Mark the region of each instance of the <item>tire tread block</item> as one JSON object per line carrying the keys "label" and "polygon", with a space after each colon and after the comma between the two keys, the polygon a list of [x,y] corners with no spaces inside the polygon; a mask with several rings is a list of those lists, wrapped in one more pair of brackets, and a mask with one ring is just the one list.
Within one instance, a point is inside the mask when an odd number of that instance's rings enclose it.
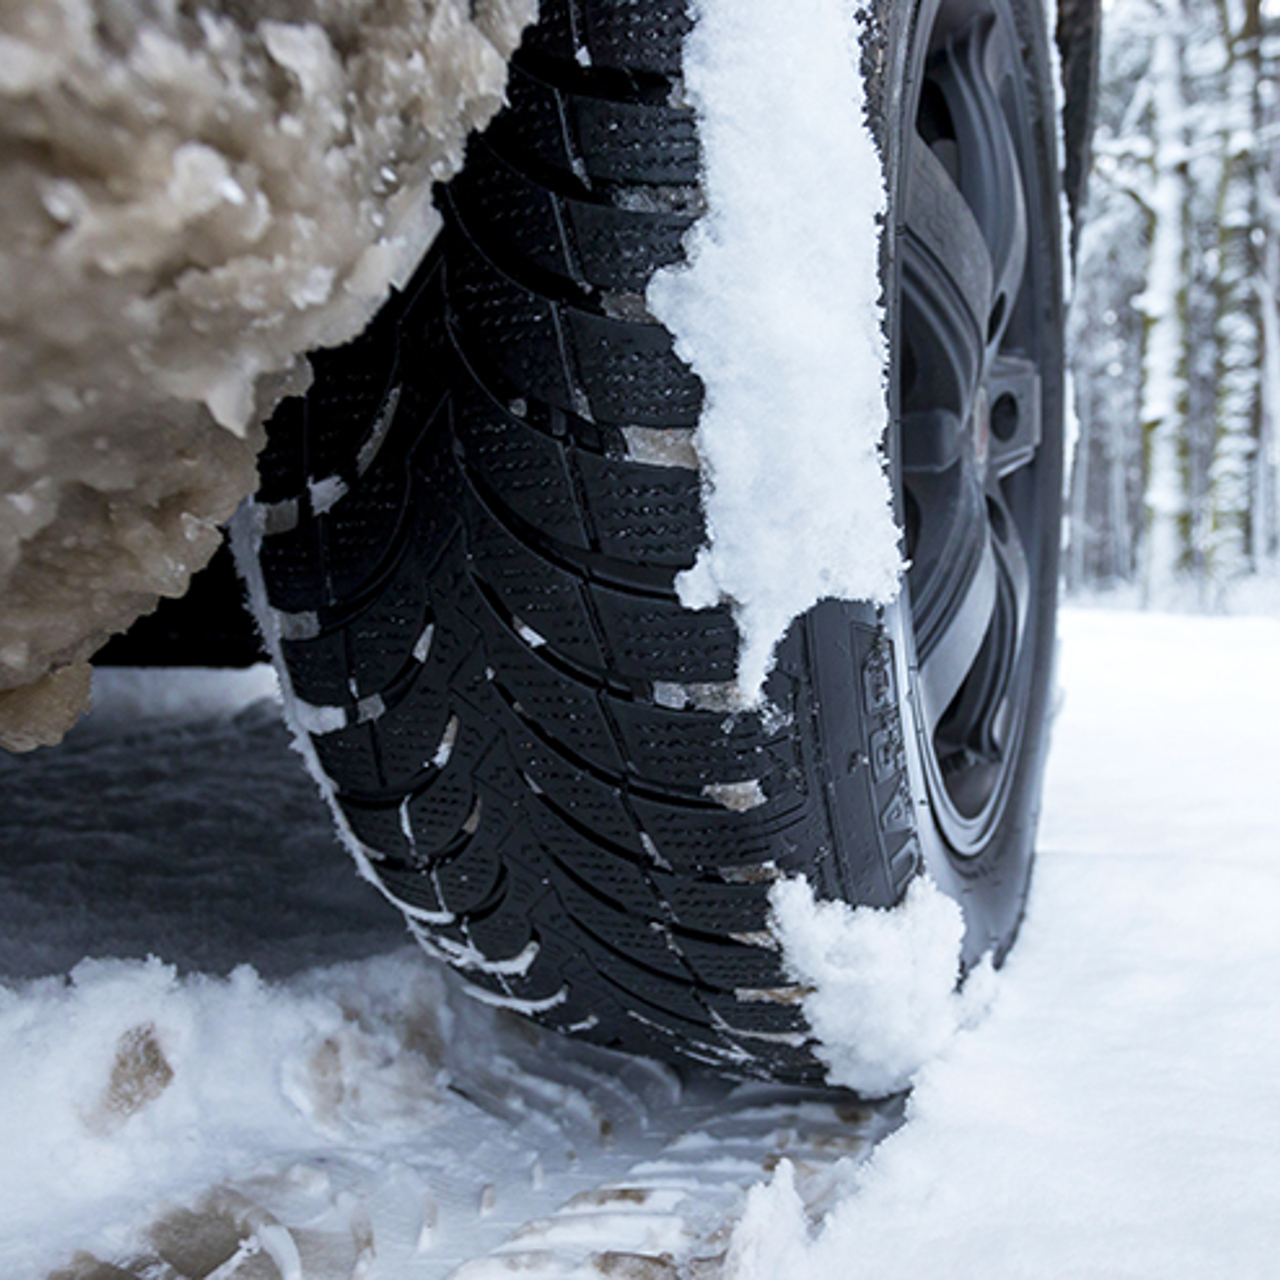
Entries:
{"label": "tire tread block", "polygon": [[559,745],[567,755],[587,760],[599,771],[621,776],[625,765],[595,691],[574,680],[539,658],[537,649],[530,649],[495,622],[495,626],[487,629],[486,649],[497,671],[505,701],[518,703],[521,717]]}
{"label": "tire tread block", "polygon": [[[414,659],[414,652],[432,619],[426,577],[414,554],[405,554],[399,561],[389,582],[369,606],[348,624],[351,654],[355,656],[350,668],[350,679],[355,685],[355,696],[363,698],[386,691]],[[431,638],[434,643],[437,628],[433,625]]]}
{"label": "tire tread block", "polygon": [[570,919],[576,923],[578,934],[595,938],[597,948],[625,955],[634,965],[663,974],[678,983],[689,983],[690,971],[671,947],[660,921],[631,914],[608,903],[599,894],[587,890],[558,865],[553,865],[551,876],[552,884]]}
{"label": "tire tread block", "polygon": [[481,827],[488,827],[483,837],[472,837],[461,851],[447,859],[429,864],[447,910],[462,917],[492,903],[498,897],[509,893],[512,882],[503,848],[504,839],[512,838],[503,823],[496,834],[492,829],[497,824],[490,816],[493,810],[489,807]]}
{"label": "tire tread block", "polygon": [[562,445],[501,409],[493,401],[478,395],[458,397],[455,418],[456,429],[468,466],[507,508],[551,539],[586,550],[590,546]]}
{"label": "tire tread block", "polygon": [[704,395],[701,382],[675,351],[672,336],[658,324],[612,318],[542,297],[501,271],[476,242],[456,229],[451,236],[447,290],[462,354],[483,353],[512,384],[526,388],[529,394],[558,408],[618,425],[695,426]]}
{"label": "tire tread block", "polygon": [[758,779],[773,770],[773,762],[764,749],[764,736],[746,717],[735,720],[717,713],[671,711],[646,704],[615,702],[614,710],[629,763],[645,782],[685,789]]}
{"label": "tire tread block", "polygon": [[470,535],[468,544],[477,577],[489,588],[509,618],[517,619],[542,638],[551,650],[576,667],[602,671],[607,665],[585,605],[582,578],[543,558],[501,526],[473,494],[464,506],[469,516]]}
{"label": "tire tread block", "polygon": [[598,290],[643,295],[653,274],[663,268],[680,265],[686,261],[685,237],[695,221],[691,214],[639,211],[565,198],[562,202],[563,214],[571,229],[578,262],[586,281]]}
{"label": "tire tread block", "polygon": [[487,255],[510,269],[520,279],[519,264],[528,262],[534,269],[573,282],[576,274],[569,260],[557,215],[556,195],[509,164],[481,137],[472,141],[467,166],[449,186],[449,210],[466,235],[484,245]]}
{"label": "tire tread block", "polygon": [[457,232],[450,235],[452,252],[448,256],[448,297],[458,345],[464,356],[473,348],[485,354],[512,384],[525,388],[529,395],[570,412],[581,406],[572,392],[577,380],[568,367],[568,354],[563,343],[562,324],[556,304],[540,297],[503,274],[485,258],[477,245]]}
{"label": "tire tread block", "polygon": [[635,564],[660,566],[680,570],[690,567],[706,538],[698,473],[689,470],[648,466],[585,454],[578,457],[586,491],[591,495],[590,510],[603,553]]}
{"label": "tire tread block", "polygon": [[780,814],[771,812],[768,819],[758,816],[756,821],[744,821],[743,816],[721,808],[693,809],[668,805],[646,798],[636,797],[632,802],[638,821],[663,858],[679,873],[708,871],[718,868],[751,868],[777,859],[780,845],[793,845],[797,852],[813,850],[818,832],[814,816],[805,808],[785,810]]}
{"label": "tire tread block", "polygon": [[589,589],[613,658],[613,666],[623,676],[642,681],[660,681],[681,684],[727,683],[735,678],[739,640],[736,626],[728,609],[718,608],[694,611],[684,610],[674,598],[668,601],[631,595],[594,583]]}
{"label": "tire tread block", "polygon": [[559,811],[572,813],[580,824],[596,832],[609,844],[634,851],[637,856],[643,856],[644,849],[627,806],[624,789],[620,786],[612,786],[588,774],[531,734],[509,733],[508,740],[522,772]]}
{"label": "tire tread block", "polygon": [[[437,758],[444,751],[466,754],[466,731],[455,719],[450,700],[432,681],[424,678],[425,670],[420,670],[403,694],[370,724],[377,741],[385,789],[397,794],[407,793],[430,770],[436,767]],[[451,745],[446,739],[450,733],[456,735]]]}
{"label": "tire tread block", "polygon": [[345,636],[341,631],[304,640],[282,639],[281,645],[290,674],[290,681],[297,696],[311,705],[341,705],[349,701],[350,695]]}
{"label": "tire tread block", "polygon": [[[582,27],[578,34],[589,53],[591,66],[679,75],[681,70],[683,41],[692,24],[685,0],[661,0],[641,7],[630,0],[602,0],[580,15]],[[569,63],[576,61],[578,50],[569,13],[570,0],[543,0],[537,25],[526,34],[525,47]]]}
{"label": "tire tread block", "polygon": [[773,988],[785,986],[789,981],[782,969],[778,953],[765,949],[722,940],[690,936],[683,932],[677,932],[676,939],[681,953],[699,980],[708,987],[731,993],[740,988]]}
{"label": "tire tread block", "polygon": [[399,360],[399,324],[402,302],[395,294],[358,338],[341,347],[318,350],[309,357],[314,379],[305,399],[306,459],[307,479],[316,480],[343,473],[373,430],[380,410],[394,380]]}
{"label": "tire tread block", "polygon": [[338,803],[352,831],[366,850],[403,864],[412,859],[412,849],[402,829],[399,806],[394,805],[377,807],[358,804],[349,798],[340,797]]}
{"label": "tire tread block", "polygon": [[590,842],[563,822],[554,814],[539,805],[543,812],[531,815],[531,822],[541,844],[553,862],[579,880],[588,882],[595,891],[635,918],[648,921],[661,919],[664,905],[640,866],[617,853]]}
{"label": "tire tread block", "polygon": [[753,933],[766,929],[769,911],[767,882],[751,884],[729,884],[695,880],[656,870],[654,880],[670,908],[678,925],[704,933],[727,937],[735,933]]}
{"label": "tire tread block", "polygon": [[530,161],[556,175],[558,184],[587,193],[598,183],[649,186],[674,185],[695,186],[700,178],[701,152],[692,108],[592,96],[550,84],[519,57],[512,62],[507,89],[509,109],[494,120],[487,133],[488,142],[514,165]]}
{"label": "tire tread block", "polygon": [[319,610],[327,602],[325,562],[318,526],[305,515],[294,530],[263,537],[259,557],[268,602],[274,609],[287,613],[305,613]]}

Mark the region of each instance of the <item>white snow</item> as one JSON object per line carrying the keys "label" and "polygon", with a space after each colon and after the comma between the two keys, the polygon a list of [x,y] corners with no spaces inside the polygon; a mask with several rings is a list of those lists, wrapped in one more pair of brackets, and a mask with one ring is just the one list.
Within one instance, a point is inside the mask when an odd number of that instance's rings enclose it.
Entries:
{"label": "white snow", "polygon": [[437,769],[443,770],[451,757],[459,729],[459,720],[455,715],[450,717],[443,732],[441,740],[429,763]]}
{"label": "white snow", "polygon": [[[225,979],[196,976],[184,979],[160,962],[86,961],[68,975],[0,989],[0,1095],[0,1149],[23,1157],[0,1162],[0,1249],[7,1277],[28,1275],[76,1247],[106,1249],[119,1242],[119,1224],[146,1206],[197,1194],[221,1178],[283,1150],[299,1160],[308,1153],[346,1147],[384,1149],[435,1127],[445,1080],[437,1053],[445,1040],[439,1017],[447,1012],[440,975],[411,952],[351,967],[314,971],[283,987],[268,987],[246,966]],[[416,1018],[416,1036],[395,1025]]]}
{"label": "white snow", "polygon": [[648,289],[649,308],[677,335],[677,350],[700,374],[708,395],[694,444],[701,463],[709,543],[677,584],[684,604],[699,609],[730,601],[742,636],[738,678],[747,702],[758,702],[775,646],[792,620],[824,597],[888,601],[896,593],[901,563],[880,446],[887,421],[877,219],[886,208],[879,159],[864,120],[858,25],[853,0],[696,0],[698,24],[685,47],[685,88],[700,117],[708,211],[689,235],[689,266],[659,273]]}
{"label": "white snow", "polygon": [[434,623],[428,623],[419,637],[414,646],[412,653],[415,661],[425,663],[430,651],[434,635]]}
{"label": "white snow", "polygon": [[703,794],[731,811],[745,812],[767,803],[767,797],[758,779],[751,779],[732,783],[708,784],[703,787]]}
{"label": "white snow", "polygon": [[799,876],[778,881],[770,891],[775,929],[788,971],[805,989],[803,1004],[806,1018],[821,1044],[817,1053],[828,1066],[828,1080],[869,1097],[881,1097],[907,1088],[918,1070],[943,1050],[959,1028],[981,1014],[992,971],[986,965],[974,970],[962,991],[957,991],[964,924],[959,906],[924,876],[912,882],[902,902],[892,909],[852,908],[841,902],[816,900],[808,883]]}
{"label": "white snow", "polygon": [[348,490],[346,482],[339,475],[332,475],[319,480],[309,480],[307,484],[313,514],[318,516],[328,513],[344,497]]}
{"label": "white snow", "polygon": [[338,706],[310,704],[301,699],[294,699],[293,710],[299,724],[310,734],[318,736],[336,732],[346,727],[347,717],[344,708]]}
{"label": "white snow", "polygon": [[917,1075],[905,1126],[882,1144],[814,1231],[796,1214],[786,1175],[756,1195],[735,1237],[733,1280],[773,1277],[1025,1280],[1029,1277],[1262,1280],[1276,1275],[1280,1246],[1280,791],[1275,725],[1280,714],[1280,624],[1278,620],[1068,612],[1063,624],[1062,677],[1066,692],[1050,767],[1039,864],[1023,936],[999,976],[992,1013]]}

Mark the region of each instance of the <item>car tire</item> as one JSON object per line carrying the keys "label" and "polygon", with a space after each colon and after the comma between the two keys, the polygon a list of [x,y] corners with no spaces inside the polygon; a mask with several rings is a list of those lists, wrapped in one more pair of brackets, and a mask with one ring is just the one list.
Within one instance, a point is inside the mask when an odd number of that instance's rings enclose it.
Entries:
{"label": "car tire", "polygon": [[363,870],[400,906],[423,945],[461,970],[481,998],[606,1045],[744,1075],[813,1084],[823,1079],[797,986],[770,930],[769,888],[779,876],[805,876],[819,897],[888,909],[924,869],[965,909],[965,964],[1008,950],[1021,916],[1031,864],[1053,646],[1061,482],[1062,310],[1058,175],[1046,30],[1035,0],[883,2],[864,34],[870,105],[890,187],[885,283],[892,352],[889,458],[911,569],[896,605],[827,600],[791,625],[766,686],[769,714],[734,710],[738,634],[728,608],[683,609],[673,583],[706,539],[693,433],[704,389],[643,303],[652,273],[682,261],[684,236],[702,209],[698,120],[676,91],[690,18],[685,0],[547,0],[512,65],[508,106],[470,147],[465,169],[438,197],[446,225],[414,278],[355,343],[312,356],[312,389],[281,404],[269,425],[259,493],[237,523],[237,550],[301,745]]}

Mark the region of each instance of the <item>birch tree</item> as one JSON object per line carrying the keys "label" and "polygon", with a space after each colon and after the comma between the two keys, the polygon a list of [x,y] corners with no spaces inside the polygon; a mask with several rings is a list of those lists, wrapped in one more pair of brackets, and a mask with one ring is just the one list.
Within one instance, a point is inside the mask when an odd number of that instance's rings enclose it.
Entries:
{"label": "birch tree", "polygon": [[1189,585],[1207,608],[1226,605],[1236,582],[1268,565],[1280,571],[1280,211],[1280,15],[1269,19],[1261,0],[1113,0],[1105,27],[1097,160],[1082,248],[1075,333],[1082,438],[1071,508],[1075,525],[1069,569],[1076,584],[1132,577],[1152,605],[1187,599]]}
{"label": "birch tree", "polygon": [[1187,547],[1186,473],[1183,466],[1187,399],[1187,184],[1183,66],[1184,17],[1182,0],[1166,0],[1159,6],[1149,68],[1152,119],[1149,208],[1152,226],[1146,291],[1135,301],[1145,317],[1142,369],[1141,424],[1146,464],[1142,550],[1142,582],[1145,599],[1165,597],[1172,590]]}
{"label": "birch tree", "polygon": [[1259,219],[1259,59],[1261,24],[1259,0],[1217,0],[1225,67],[1216,131],[1220,164],[1216,210],[1215,348],[1216,352],[1213,452],[1209,470],[1206,561],[1207,578],[1215,597],[1253,568],[1255,521],[1255,460],[1261,422],[1260,253],[1264,238]]}

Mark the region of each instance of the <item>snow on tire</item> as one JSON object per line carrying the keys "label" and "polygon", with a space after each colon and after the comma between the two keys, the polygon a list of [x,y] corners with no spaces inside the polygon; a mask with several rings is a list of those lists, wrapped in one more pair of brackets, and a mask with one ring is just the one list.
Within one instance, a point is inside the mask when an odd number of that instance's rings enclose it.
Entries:
{"label": "snow on tire", "polygon": [[[421,942],[463,972],[481,998],[607,1045],[746,1075],[817,1084],[827,1072],[804,1010],[807,991],[780,944],[769,895],[779,879],[802,876],[818,897],[869,909],[892,909],[923,869],[964,907],[963,965],[1012,942],[1027,885],[1039,785],[1055,602],[1062,389],[1057,170],[1046,38],[1039,5],[1021,0],[885,3],[848,37],[853,57],[861,37],[869,107],[888,180],[889,479],[911,569],[896,603],[824,599],[792,623],[776,646],[759,706],[739,682],[740,634],[731,601],[686,608],[676,586],[708,538],[695,432],[704,413],[704,382],[645,303],[654,273],[683,263],[687,236],[706,206],[703,137],[683,88],[686,0],[547,0],[512,65],[508,103],[438,200],[446,226],[414,278],[356,343],[314,355],[312,390],[283,404],[270,422],[258,496],[238,522],[238,554],[279,667],[298,738],[364,871],[402,908]],[[777,421],[771,449],[788,451],[787,423]]]}

